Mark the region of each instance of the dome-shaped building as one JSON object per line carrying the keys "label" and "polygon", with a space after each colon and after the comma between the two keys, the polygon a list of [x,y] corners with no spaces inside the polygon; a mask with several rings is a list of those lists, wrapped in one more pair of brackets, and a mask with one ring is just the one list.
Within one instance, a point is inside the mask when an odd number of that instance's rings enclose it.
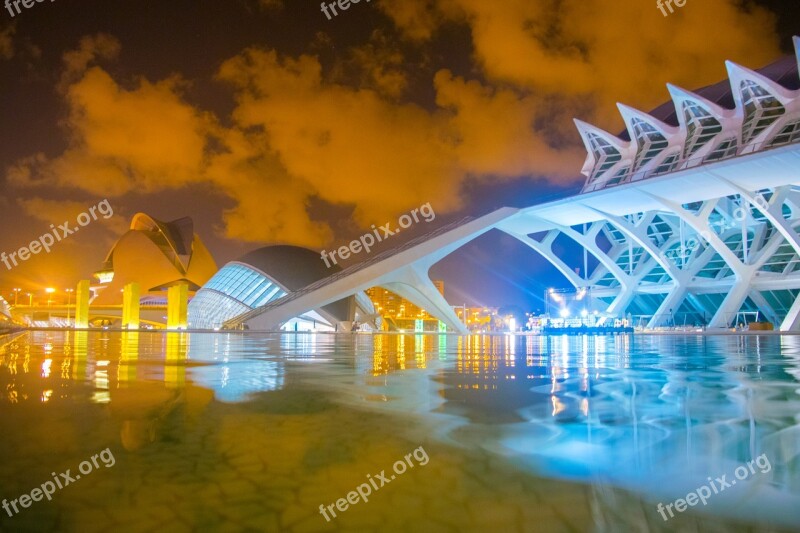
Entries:
{"label": "dome-shaped building", "polygon": [[[188,319],[190,329],[218,329],[228,320],[279,299],[292,292],[303,288],[338,271],[339,267],[327,268],[321,260],[318,252],[301,247],[286,245],[276,245],[261,248],[248,253],[237,260],[229,262],[221,269],[199,290],[189,304]],[[289,331],[336,331],[342,323],[348,325],[353,321],[364,321],[374,318],[374,307],[368,297],[361,292],[354,296],[337,301],[294,318],[283,324],[281,329]]]}
{"label": "dome-shaped building", "polygon": [[216,263],[203,243],[195,233],[192,219],[187,217],[168,222],[159,221],[143,213],[138,213],[133,217],[129,230],[119,238],[109,253],[101,270],[94,275],[101,281],[96,289],[97,295],[92,305],[119,304],[122,300],[121,291],[126,284],[134,282],[139,284],[143,300],[165,300],[164,287],[182,281],[188,282],[190,290],[195,290],[208,281],[217,270]]}

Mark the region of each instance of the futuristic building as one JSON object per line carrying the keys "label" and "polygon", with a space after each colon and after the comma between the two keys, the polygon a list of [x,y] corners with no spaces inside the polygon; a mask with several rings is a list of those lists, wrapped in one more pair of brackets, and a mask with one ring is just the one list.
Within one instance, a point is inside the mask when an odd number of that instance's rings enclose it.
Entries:
{"label": "futuristic building", "polygon": [[[668,85],[672,100],[649,113],[618,105],[627,129],[620,137],[575,120],[588,152],[583,172],[587,179],[580,195],[522,209],[504,208],[476,219],[464,219],[312,284],[281,299],[261,305],[226,322],[229,328],[245,323],[252,329],[273,329],[291,317],[375,286],[387,288],[426,310],[458,332],[468,332],[429,278],[430,266],[492,228],[510,234],[553,264],[576,290],[586,290],[603,308],[603,316],[633,315],[637,324],[649,328],[680,324],[725,328],[739,321],[742,313],[756,312],[785,331],[800,327],[800,80],[800,38],[795,38],[796,56],[783,58],[756,72],[728,61],[728,80],[693,92]],[[559,257],[554,252],[560,240],[576,242],[585,250],[584,259]]]}
{"label": "futuristic building", "polygon": [[162,302],[166,300],[165,291],[170,285],[179,282],[187,282],[191,290],[196,290],[211,278],[217,270],[216,264],[206,247],[194,232],[193,222],[189,217],[163,223],[141,212],[133,217],[129,230],[118,240],[109,253],[100,272],[95,273],[101,284],[95,288],[97,295],[92,301],[92,305],[108,305],[122,303],[122,289],[130,283],[139,283],[143,302],[151,301]]}
{"label": "futuristic building", "polygon": [[[237,316],[281,299],[293,292],[336,272],[338,268],[328,269],[321,260],[318,253],[301,247],[280,245],[261,248],[227,264],[208,281],[196,294],[189,305],[189,327],[193,329],[218,329],[227,321]],[[291,317],[282,324],[282,329],[289,331],[333,331],[340,327],[348,331],[353,321],[363,322],[374,321],[376,315],[371,302],[364,293],[358,292],[352,295]]]}

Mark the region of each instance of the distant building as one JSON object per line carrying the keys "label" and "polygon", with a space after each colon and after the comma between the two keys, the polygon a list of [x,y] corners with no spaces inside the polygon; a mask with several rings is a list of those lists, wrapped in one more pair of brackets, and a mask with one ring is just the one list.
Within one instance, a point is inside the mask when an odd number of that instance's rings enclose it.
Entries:
{"label": "distant building", "polygon": [[[415,305],[409,301],[388,290],[381,287],[373,287],[365,291],[366,294],[374,304],[376,312],[385,318],[401,318],[428,319],[433,317],[427,311]],[[444,282],[441,280],[433,280],[433,284],[442,296],[444,296]]]}
{"label": "distant building", "polygon": [[[302,288],[337,272],[340,267],[328,268],[320,260],[319,253],[302,247],[282,245],[264,247],[253,251],[234,261],[229,262],[204,285],[190,302],[188,322],[191,329],[219,329],[228,320],[262,306],[271,304]],[[300,314],[283,323],[280,328],[286,331],[350,331],[354,320],[367,326],[376,318],[372,303],[362,292]]]}
{"label": "distant building", "polygon": [[466,326],[471,331],[490,331],[502,329],[503,325],[502,318],[498,316],[498,308],[494,307],[476,307],[456,306],[454,309],[458,317]]}
{"label": "distant building", "polygon": [[[425,310],[391,291],[377,285],[364,291],[373,303],[376,313],[381,316],[383,328],[390,331],[439,331],[439,320]],[[431,281],[440,295],[444,297],[444,283],[441,279]]]}
{"label": "distant building", "polygon": [[109,253],[101,270],[94,274],[100,283],[95,288],[96,297],[92,301],[92,305],[113,305],[122,303],[122,288],[133,281],[139,284],[143,303],[151,300],[165,303],[166,297],[162,288],[178,281],[187,281],[192,292],[207,282],[217,270],[216,264],[203,242],[195,233],[192,219],[187,217],[168,222],[159,221],[143,213],[138,213],[132,219],[129,231],[120,237]]}

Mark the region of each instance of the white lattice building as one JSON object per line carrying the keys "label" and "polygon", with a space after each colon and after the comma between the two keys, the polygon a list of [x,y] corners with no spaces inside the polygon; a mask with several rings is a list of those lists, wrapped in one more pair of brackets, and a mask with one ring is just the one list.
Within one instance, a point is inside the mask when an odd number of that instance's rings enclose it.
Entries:
{"label": "white lattice building", "polygon": [[[522,209],[504,208],[477,219],[461,221],[394,250],[388,251],[226,323],[230,328],[246,322],[251,329],[270,329],[298,314],[374,286],[389,288],[463,333],[466,329],[427,276],[431,266],[463,245],[493,228],[511,235],[551,262],[576,289],[587,290],[606,316],[634,315],[643,326],[654,328],[674,323],[729,327],[741,312],[756,312],[784,330],[800,329],[800,78],[800,39],[795,38],[796,57],[783,58],[757,72],[728,62],[729,80],[692,92],[668,85],[672,100],[648,114],[620,104],[627,131],[618,137],[581,121],[575,121],[589,153],[583,171],[587,178],[582,194]],[[584,249],[584,258],[558,256],[565,240]]]}
{"label": "white lattice building", "polygon": [[[582,172],[588,177],[583,192],[600,191],[626,184],[638,190],[649,206],[632,202],[629,212],[591,226],[603,243],[597,252],[613,260],[613,266],[601,263],[587,282],[614,310],[644,316],[651,328],[668,322],[707,323],[713,326],[731,325],[739,311],[756,311],[787,329],[795,325],[798,311],[797,297],[800,287],[800,250],[797,229],[800,224],[800,164],[795,143],[800,142],[800,104],[797,71],[800,60],[800,40],[795,37],[796,59],[787,58],[756,72],[727,61],[729,80],[694,93],[671,85],[672,109],[665,105],[657,110],[665,120],[619,104],[628,132],[620,138],[576,119],[576,123],[589,153]],[[685,190],[662,195],[646,182]]]}

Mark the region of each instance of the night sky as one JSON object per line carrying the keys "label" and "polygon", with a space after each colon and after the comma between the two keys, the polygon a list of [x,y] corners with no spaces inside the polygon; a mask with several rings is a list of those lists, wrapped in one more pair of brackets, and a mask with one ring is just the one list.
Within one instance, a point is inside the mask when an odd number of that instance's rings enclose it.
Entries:
{"label": "night sky", "polygon": [[[96,222],[10,271],[0,264],[0,287],[66,287],[98,270],[108,251],[138,210],[165,221],[189,215],[220,266],[254,248],[279,242],[329,250],[428,202],[438,215],[435,222],[412,228],[419,234],[447,221],[506,205],[525,206],[580,189],[584,151],[572,121],[573,116],[616,133],[623,128],[616,101],[647,111],[668,100],[667,81],[691,90],[726,78],[724,59],[756,69],[792,52],[791,35],[800,33],[797,1],[691,0],[665,18],[654,1],[500,0],[362,0],[328,20],[317,1],[293,0],[53,0],[42,1],[12,17],[5,8],[0,16],[0,101],[2,106],[0,251],[12,252],[106,198],[116,215]],[[521,245],[495,231],[435,266],[432,277],[445,279],[451,304],[516,305],[536,309],[545,286],[564,284],[555,271]],[[570,264],[583,264],[575,250],[564,250]]]}

